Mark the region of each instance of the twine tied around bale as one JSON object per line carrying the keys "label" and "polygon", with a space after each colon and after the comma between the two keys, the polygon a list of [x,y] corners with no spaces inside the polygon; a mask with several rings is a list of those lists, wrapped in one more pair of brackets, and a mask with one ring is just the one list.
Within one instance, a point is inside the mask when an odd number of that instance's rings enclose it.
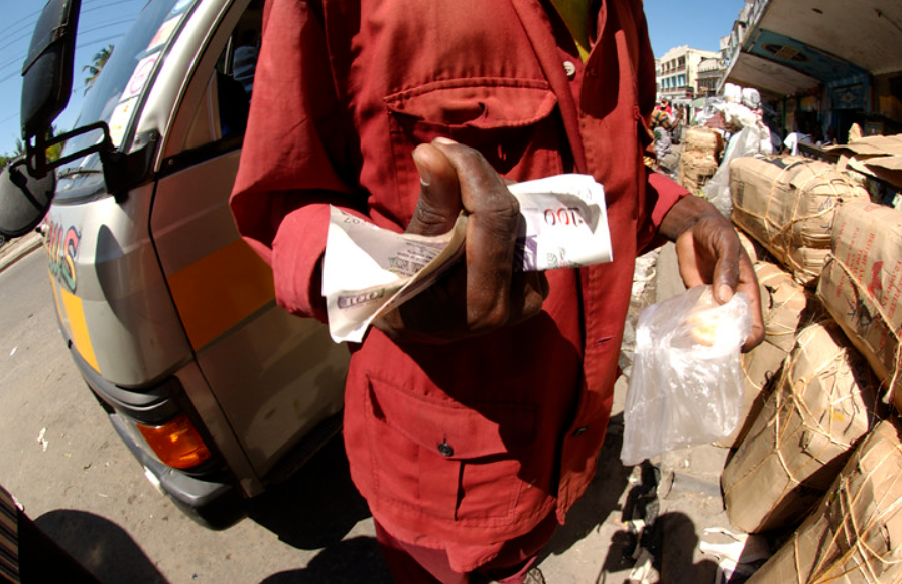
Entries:
{"label": "twine tied around bale", "polygon": [[[812,271],[799,263],[792,257],[790,244],[778,245],[778,239],[793,228],[797,223],[814,219],[835,211],[835,205],[820,210],[816,213],[801,217],[797,217],[798,209],[804,194],[808,192],[810,183],[831,173],[838,175],[823,183],[831,189],[834,200],[841,203],[843,200],[834,183],[840,183],[850,189],[855,189],[854,185],[831,168],[826,168],[821,172],[815,173],[799,186],[791,218],[781,226],[771,219],[770,214],[771,204],[775,197],[777,186],[791,182],[782,183],[785,174],[799,167],[811,167],[808,162],[800,160],[792,163],[784,168],[773,182],[770,191],[763,216],[734,203],[734,208],[751,217],[761,221],[765,228],[765,235],[769,241],[763,243],[771,249],[778,251],[793,272],[804,274],[811,277],[818,277],[818,272]],[[773,227],[777,230],[772,233]]]}
{"label": "twine tied around bale", "polygon": [[[896,444],[875,465],[870,471],[862,475],[861,486],[857,492],[853,492],[852,477],[847,474],[840,475],[836,489],[842,520],[823,549],[823,553],[807,578],[803,580],[801,565],[798,533],[793,536],[793,557],[799,584],[827,584],[857,571],[861,572],[869,582],[881,582],[881,576],[887,567],[898,565],[902,560],[885,556],[867,544],[866,535],[888,522],[902,507],[902,498],[894,498],[884,510],[881,504],[894,492],[893,488],[885,489],[879,502],[875,501],[880,512],[870,517],[864,525],[859,525],[861,518],[856,516],[854,507],[865,494],[864,486],[870,483],[873,476],[889,461],[902,458],[902,445]],[[843,534],[850,547],[833,560],[830,552],[842,550],[838,540]],[[902,483],[902,468],[899,468],[892,477],[892,486]],[[874,567],[878,562],[884,569],[878,572]],[[893,554],[894,550],[888,546],[885,554]],[[861,454],[856,454],[858,458],[860,468]],[[857,554],[857,561],[852,561]]]}
{"label": "twine tied around bale", "polygon": [[[844,365],[851,374],[852,369],[848,361],[848,350],[842,347],[832,358],[825,360],[810,374],[793,382],[792,377],[794,373],[801,353],[813,337],[800,338],[800,343],[788,361],[784,364],[777,388],[771,397],[774,401],[774,410],[771,416],[765,423],[765,428],[772,428],[775,436],[774,450],[767,455],[735,481],[725,492],[725,496],[729,494],[738,486],[753,476],[774,457],[777,461],[788,481],[777,499],[782,500],[788,493],[805,480],[798,478],[809,465],[817,463],[823,466],[819,458],[831,444],[846,452],[854,446],[835,438],[832,431],[836,421],[833,415],[825,415],[842,402],[853,398],[853,394],[836,398],[833,394],[838,390],[835,382],[831,387],[831,394],[825,407],[818,411],[812,411],[802,398],[802,390],[818,377],[838,376]],[[813,434],[825,437],[826,441],[819,452],[808,452],[809,459],[797,468],[793,468],[784,456],[783,447],[789,443],[789,438],[807,430]],[[787,422],[794,411],[801,422],[791,435]],[[764,518],[765,522],[776,509],[775,505]],[[828,423],[826,429],[821,422],[824,417]]]}

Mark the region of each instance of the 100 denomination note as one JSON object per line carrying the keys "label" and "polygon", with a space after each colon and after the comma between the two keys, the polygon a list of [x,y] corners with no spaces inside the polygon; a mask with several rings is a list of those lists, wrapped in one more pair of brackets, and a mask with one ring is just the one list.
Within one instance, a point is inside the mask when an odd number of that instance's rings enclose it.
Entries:
{"label": "100 denomination note", "polygon": [[[463,256],[467,218],[462,214],[452,230],[445,234],[431,237],[397,233],[377,227],[334,206],[332,210],[323,271],[322,293],[326,297],[331,334],[335,341],[361,342],[371,321],[399,306],[433,283],[444,271]],[[521,217],[515,251],[515,270],[534,271],[582,266],[613,261],[603,187],[590,176],[570,174],[510,185],[509,189],[519,202]]]}

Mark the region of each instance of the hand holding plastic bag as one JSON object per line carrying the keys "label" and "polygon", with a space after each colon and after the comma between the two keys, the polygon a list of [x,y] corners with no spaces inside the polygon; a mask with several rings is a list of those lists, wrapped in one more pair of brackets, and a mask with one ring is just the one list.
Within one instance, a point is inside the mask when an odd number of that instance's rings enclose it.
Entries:
{"label": "hand holding plastic bag", "polygon": [[697,286],[680,295],[643,309],[639,315],[634,363],[624,414],[625,430],[621,459],[627,465],[637,464],[650,457],[679,448],[709,443],[730,434],[737,424],[742,403],[743,381],[740,359],[741,348],[752,328],[748,296],[739,292],[726,304],[720,305],[713,297],[710,286]]}

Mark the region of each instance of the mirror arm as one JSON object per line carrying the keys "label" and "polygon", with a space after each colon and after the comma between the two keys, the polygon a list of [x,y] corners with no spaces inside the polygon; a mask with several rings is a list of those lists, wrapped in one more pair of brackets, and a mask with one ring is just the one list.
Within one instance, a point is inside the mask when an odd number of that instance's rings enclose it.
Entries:
{"label": "mirror arm", "polygon": [[[94,153],[98,153],[101,160],[107,191],[113,196],[117,203],[123,203],[126,199],[131,176],[137,173],[143,177],[149,167],[148,156],[152,155],[154,148],[147,148],[158,139],[154,131],[147,139],[147,144],[131,156],[118,151],[113,145],[108,124],[102,121],[86,125],[58,135],[48,140],[38,135],[34,136],[34,146],[30,141],[26,143],[27,157],[35,177],[41,178],[54,169]],[[50,147],[64,142],[74,137],[96,130],[102,131],[104,137],[99,143],[54,161],[47,161],[46,150]]]}

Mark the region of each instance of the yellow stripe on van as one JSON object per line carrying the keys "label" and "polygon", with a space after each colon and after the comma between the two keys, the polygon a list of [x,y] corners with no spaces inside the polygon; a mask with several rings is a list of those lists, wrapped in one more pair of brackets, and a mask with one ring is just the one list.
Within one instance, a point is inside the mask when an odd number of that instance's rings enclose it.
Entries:
{"label": "yellow stripe on van", "polygon": [[73,343],[75,348],[81,356],[95,371],[100,372],[95,353],[87,327],[82,299],[75,295],[61,288],[57,288],[65,312]]}
{"label": "yellow stripe on van", "polygon": [[53,275],[48,270],[48,274],[54,299],[54,305],[56,309],[58,317],[60,323],[64,323],[64,319],[59,296],[57,288],[59,287]]}
{"label": "yellow stripe on van", "polygon": [[242,240],[238,239],[213,253],[171,275],[167,279],[173,299],[192,347],[197,351],[273,300],[275,296],[270,267]]}

